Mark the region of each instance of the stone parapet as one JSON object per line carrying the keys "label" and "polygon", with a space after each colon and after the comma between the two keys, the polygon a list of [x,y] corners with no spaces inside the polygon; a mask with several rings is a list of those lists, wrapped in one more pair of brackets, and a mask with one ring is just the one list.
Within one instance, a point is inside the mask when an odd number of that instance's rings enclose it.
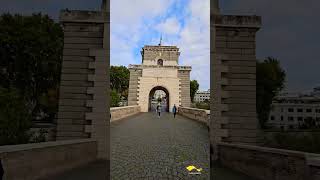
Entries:
{"label": "stone parapet", "polygon": [[2,163],[4,171],[4,180],[33,180],[41,178],[47,178],[53,175],[84,165],[93,161],[97,160],[97,141],[93,139],[83,139],[79,140],[70,140],[30,144],[14,145],[0,146],[0,159]]}
{"label": "stone parapet", "polygon": [[111,119],[110,121],[112,122],[123,119],[124,118],[140,113],[140,106],[126,106],[124,107],[118,107],[110,108],[111,115]]}
{"label": "stone parapet", "polygon": [[268,148],[264,147],[240,144],[226,143],[219,143],[217,144],[219,155],[219,162],[224,166],[248,175],[249,176],[257,179],[266,180],[288,180],[286,179],[295,180],[318,180],[320,172],[320,155],[316,154],[280,149]]}
{"label": "stone parapet", "polygon": [[209,126],[210,116],[210,110],[201,109],[185,107],[178,107],[178,114],[188,118],[194,120],[198,121],[206,125],[207,126]]}

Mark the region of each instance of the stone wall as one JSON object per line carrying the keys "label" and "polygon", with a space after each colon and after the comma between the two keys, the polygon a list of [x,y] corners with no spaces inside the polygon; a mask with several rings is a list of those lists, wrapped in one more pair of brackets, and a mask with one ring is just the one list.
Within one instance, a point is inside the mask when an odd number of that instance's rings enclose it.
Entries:
{"label": "stone wall", "polygon": [[191,67],[190,69],[184,70],[182,69],[178,70],[178,77],[180,80],[180,94],[179,94],[181,98],[180,103],[181,103],[180,105],[184,107],[191,107],[190,87],[190,77]]}
{"label": "stone wall", "polygon": [[178,107],[178,114],[188,118],[194,120],[198,121],[208,126],[209,126],[210,112],[210,110],[198,109],[194,108],[182,107]]}
{"label": "stone wall", "polygon": [[64,141],[48,142],[31,144],[0,146],[0,159],[2,163],[4,170],[4,180],[36,180],[34,179],[49,177],[55,174],[77,167],[84,165],[97,159],[97,141],[90,139],[83,139],[79,140],[68,140]]}
{"label": "stone wall", "polygon": [[115,121],[120,120],[127,117],[140,113],[140,106],[127,106],[123,107],[118,107],[110,108],[111,116],[111,120],[110,120],[111,122]]}
{"label": "stone wall", "polygon": [[98,140],[98,147],[99,157],[104,158],[109,158],[108,147],[109,121],[108,90],[107,85],[109,81],[109,77],[107,69],[109,69],[109,43],[110,17],[108,12],[104,11],[77,11],[63,10],[60,14],[60,20],[63,26],[64,32],[64,46],[59,98],[59,106],[57,122],[57,140],[63,140],[83,138],[94,138]]}
{"label": "stone wall", "polygon": [[219,161],[222,165],[229,168],[240,172],[246,174],[251,177],[261,180],[318,180],[320,172],[320,154],[313,154],[295,151],[286,150],[269,148],[247,145],[222,143],[218,143]]}
{"label": "stone wall", "polygon": [[128,105],[131,106],[138,105],[138,85],[139,77],[143,76],[142,75],[142,69],[138,68],[130,68],[129,66],[130,76],[129,84],[128,97]]}
{"label": "stone wall", "polygon": [[211,78],[213,83],[211,89],[213,93],[213,103],[211,107],[212,112],[211,114],[213,121],[211,121],[211,143],[220,142],[248,143],[253,144],[257,143],[258,130],[258,126],[256,114],[256,62],[255,43],[256,33],[259,29],[261,25],[261,18],[257,16],[234,16],[213,14],[211,17],[211,30],[215,33],[211,40],[213,47],[211,70]]}

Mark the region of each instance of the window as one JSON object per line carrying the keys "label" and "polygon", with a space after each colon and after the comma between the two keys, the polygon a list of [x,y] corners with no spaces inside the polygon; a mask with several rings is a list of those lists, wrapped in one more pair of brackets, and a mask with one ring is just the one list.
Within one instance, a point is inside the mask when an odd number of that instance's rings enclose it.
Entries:
{"label": "window", "polygon": [[303,117],[298,117],[298,121],[303,121]]}
{"label": "window", "polygon": [[288,117],[288,121],[293,121],[294,119],[294,117]]}
{"label": "window", "polygon": [[281,121],[283,121],[283,116],[281,116]]}
{"label": "window", "polygon": [[289,108],[288,111],[289,112],[294,112],[294,109],[293,108]]}
{"label": "window", "polygon": [[160,59],[157,61],[157,65],[163,66],[163,61],[164,60]]}
{"label": "window", "polygon": [[320,109],[316,109],[316,112],[319,113],[320,113]]}
{"label": "window", "polygon": [[318,122],[320,122],[320,117],[317,117],[316,120]]}
{"label": "window", "polygon": [[306,112],[312,112],[312,109],[306,109]]}
{"label": "window", "polygon": [[289,129],[293,129],[293,125],[289,125]]}
{"label": "window", "polygon": [[276,117],[272,116],[271,115],[270,120],[275,120],[275,118]]}
{"label": "window", "polygon": [[299,108],[298,110],[297,108],[297,112],[303,112],[303,109]]}

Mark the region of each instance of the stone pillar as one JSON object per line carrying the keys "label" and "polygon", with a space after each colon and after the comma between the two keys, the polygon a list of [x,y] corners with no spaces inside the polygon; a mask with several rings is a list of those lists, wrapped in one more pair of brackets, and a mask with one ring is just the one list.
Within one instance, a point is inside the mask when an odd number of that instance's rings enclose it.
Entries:
{"label": "stone pillar", "polygon": [[210,137],[211,145],[220,142],[245,143],[254,144],[257,142],[258,128],[258,122],[256,114],[256,66],[255,43],[255,36],[261,25],[261,18],[256,16],[232,16],[213,14],[212,12],[211,19],[211,32],[213,35],[211,41],[212,52],[211,53],[211,92],[213,95],[213,100],[211,104]]}
{"label": "stone pillar", "polygon": [[109,78],[107,71],[109,67],[109,14],[105,11],[73,11],[63,10],[60,14],[60,20],[64,29],[64,47],[62,68],[60,89],[59,108],[57,123],[57,140],[85,138],[92,138],[97,139],[98,145],[98,158],[109,159],[109,121],[108,90],[107,85]]}
{"label": "stone pillar", "polygon": [[[178,77],[180,80],[180,92],[179,96],[180,96],[179,100],[181,104],[180,105],[184,107],[191,107],[190,87],[190,79],[191,67],[188,68],[190,69],[186,69],[180,68],[178,71]],[[178,106],[178,104],[175,105]]]}

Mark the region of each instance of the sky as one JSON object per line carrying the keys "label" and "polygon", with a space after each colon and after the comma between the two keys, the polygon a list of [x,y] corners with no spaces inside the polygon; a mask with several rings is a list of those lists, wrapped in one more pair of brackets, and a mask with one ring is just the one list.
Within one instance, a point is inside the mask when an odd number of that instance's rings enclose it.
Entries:
{"label": "sky", "polygon": [[227,14],[245,14],[262,16],[262,27],[257,34],[257,59],[263,59],[268,56],[276,57],[279,60],[287,75],[286,90],[292,92],[307,91],[320,84],[320,47],[318,44],[320,41],[320,22],[319,24],[320,13],[319,9],[320,5],[320,0],[232,0],[225,0],[220,3],[222,13]]}
{"label": "sky", "polygon": [[[163,45],[175,45],[179,47],[181,52],[179,64],[183,65],[191,65],[193,69],[191,75],[191,79],[195,79],[199,81],[201,91],[209,88],[209,47],[210,43],[209,24],[209,0],[111,0],[111,64],[116,65],[141,64],[141,57],[140,50],[145,45],[158,45],[161,33],[163,37]],[[220,0],[221,10],[223,14],[257,15],[262,16],[262,27],[257,34],[257,59],[263,59],[268,56],[278,58],[287,75],[286,89],[289,91],[303,91],[310,90],[315,86],[320,84],[320,53],[316,53],[320,50],[318,43],[320,40],[320,25],[319,21],[320,13],[318,9],[320,2],[319,0],[305,0],[307,1],[295,0]],[[57,21],[60,9],[96,10],[100,9],[100,0],[30,0],[26,1],[18,0],[0,0],[0,13],[6,12],[28,14],[35,12],[41,12],[47,14]]]}

